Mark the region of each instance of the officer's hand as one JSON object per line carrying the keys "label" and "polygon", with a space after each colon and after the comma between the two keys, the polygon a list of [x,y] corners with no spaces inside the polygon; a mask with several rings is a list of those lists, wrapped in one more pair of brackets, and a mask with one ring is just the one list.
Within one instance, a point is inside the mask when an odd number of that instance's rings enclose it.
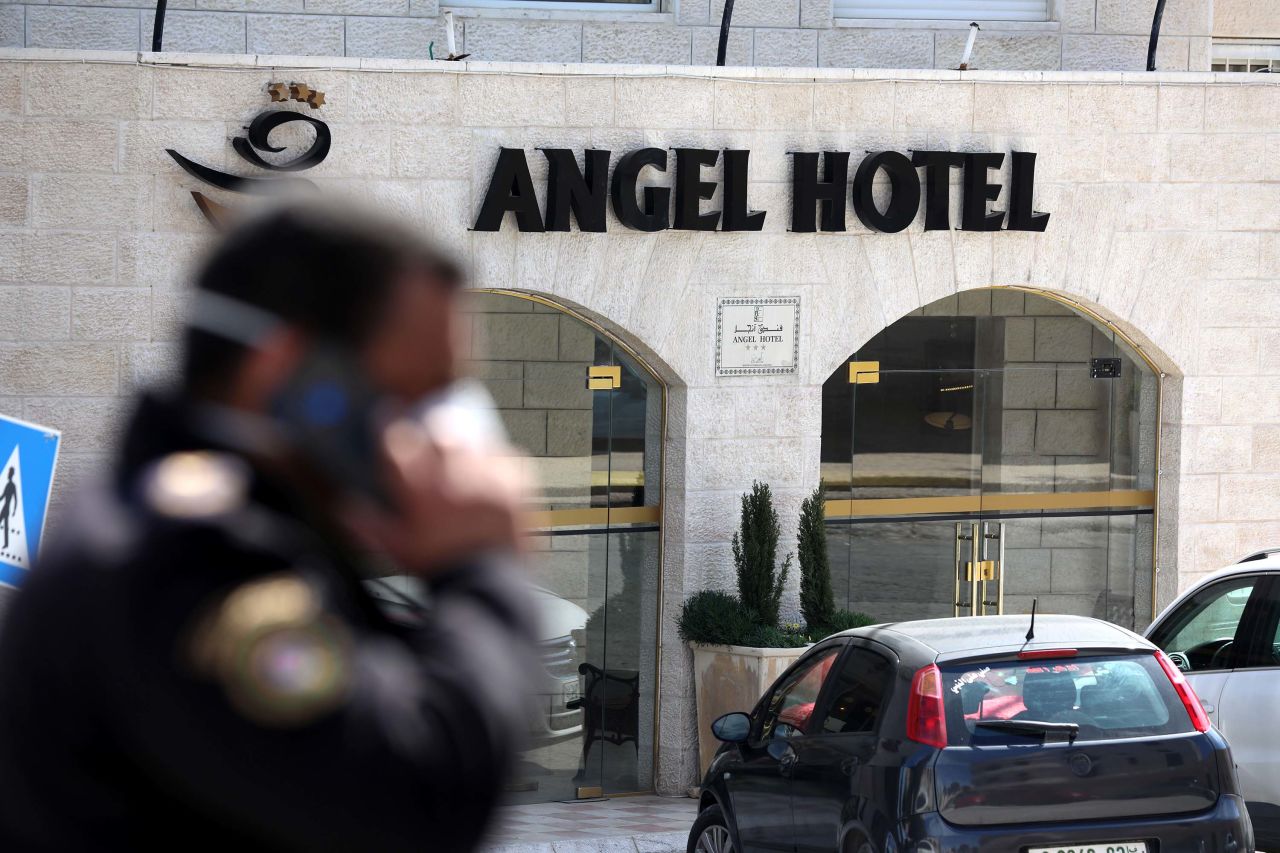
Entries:
{"label": "officer's hand", "polygon": [[365,511],[354,521],[358,531],[375,549],[381,550],[407,570],[429,575],[487,552],[520,550],[519,507],[529,488],[523,462],[511,452],[485,452],[471,445],[428,434],[421,426],[408,420],[395,422],[385,434],[389,489],[396,511],[391,513]]}

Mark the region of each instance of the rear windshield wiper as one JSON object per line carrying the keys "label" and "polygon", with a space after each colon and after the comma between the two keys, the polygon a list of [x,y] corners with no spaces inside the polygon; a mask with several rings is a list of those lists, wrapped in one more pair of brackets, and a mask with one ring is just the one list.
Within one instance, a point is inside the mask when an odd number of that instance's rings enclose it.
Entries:
{"label": "rear windshield wiper", "polygon": [[1073,742],[1079,734],[1079,724],[1067,722],[1053,722],[1024,719],[1020,720],[1010,719],[975,720],[974,725],[997,730],[1032,735],[1061,734],[1067,735],[1068,742]]}

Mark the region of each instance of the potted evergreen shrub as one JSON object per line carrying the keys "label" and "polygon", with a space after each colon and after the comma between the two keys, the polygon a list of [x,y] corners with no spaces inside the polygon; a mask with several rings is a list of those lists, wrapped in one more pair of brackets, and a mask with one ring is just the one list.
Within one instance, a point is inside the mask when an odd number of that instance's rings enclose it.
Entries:
{"label": "potted evergreen shrub", "polygon": [[798,531],[798,550],[801,575],[800,592],[800,606],[806,633],[815,641],[834,633],[871,624],[875,621],[866,614],[836,608],[832,583],[825,528],[825,495],[823,486],[819,485],[802,503]]}
{"label": "potted evergreen shrub", "polygon": [[738,595],[709,590],[697,593],[684,604],[679,623],[680,636],[693,648],[695,684],[701,766],[704,770],[719,745],[710,732],[711,723],[724,713],[751,709],[764,691],[804,650],[809,638],[796,626],[779,626],[779,613],[783,591],[793,557],[788,553],[779,567],[777,557],[780,528],[769,485],[755,482],[750,492],[742,496],[740,525],[732,540]]}
{"label": "potted evergreen shrub", "polygon": [[732,538],[738,595],[712,590],[697,592],[684,603],[678,626],[680,635],[693,649],[700,760],[704,772],[719,745],[710,730],[712,722],[725,713],[750,710],[767,688],[815,641],[836,632],[873,623],[867,615],[835,608],[825,530],[825,498],[821,485],[802,504],[798,535],[801,576],[800,602],[804,625],[779,625],[782,592],[792,563],[791,553],[778,565],[777,548],[781,530],[768,485],[756,482],[748,494],[743,495],[739,529]]}

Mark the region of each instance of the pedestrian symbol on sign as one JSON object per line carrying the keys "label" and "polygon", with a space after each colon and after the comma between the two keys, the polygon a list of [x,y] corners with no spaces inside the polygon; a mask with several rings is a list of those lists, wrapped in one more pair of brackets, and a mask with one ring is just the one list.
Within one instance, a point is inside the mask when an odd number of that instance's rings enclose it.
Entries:
{"label": "pedestrian symbol on sign", "polygon": [[25,541],[25,532],[19,508],[19,494],[21,487],[19,448],[15,446],[7,466],[8,478],[0,494],[0,531],[3,535],[3,545],[0,545],[0,556],[23,569],[29,568],[29,556]]}
{"label": "pedestrian symbol on sign", "polygon": [[59,432],[0,415],[0,459],[5,460],[0,472],[0,585],[18,586],[36,560],[51,490],[60,436]]}

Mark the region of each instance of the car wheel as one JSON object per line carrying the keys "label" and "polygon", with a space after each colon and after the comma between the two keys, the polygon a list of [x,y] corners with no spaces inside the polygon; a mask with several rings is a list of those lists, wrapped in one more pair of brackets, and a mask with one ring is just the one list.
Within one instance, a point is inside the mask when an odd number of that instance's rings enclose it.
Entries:
{"label": "car wheel", "polygon": [[856,844],[846,843],[845,849],[854,851],[852,853],[876,853],[874,847],[864,839],[856,838]]}
{"label": "car wheel", "polygon": [[701,812],[690,831],[687,853],[737,853],[721,807],[714,804]]}

